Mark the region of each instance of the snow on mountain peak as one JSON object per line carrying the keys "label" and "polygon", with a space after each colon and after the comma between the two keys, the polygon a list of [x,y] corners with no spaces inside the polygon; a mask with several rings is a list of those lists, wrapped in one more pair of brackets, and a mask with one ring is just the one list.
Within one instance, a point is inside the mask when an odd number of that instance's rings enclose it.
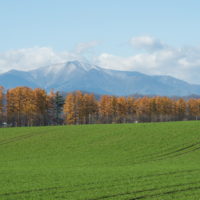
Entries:
{"label": "snow on mountain peak", "polygon": [[72,66],[76,66],[76,68],[81,69],[85,71],[90,71],[91,69],[95,69],[99,70],[100,68],[95,65],[83,62],[80,62],[76,60],[74,61],[70,61],[66,63],[66,67],[67,65],[70,69]]}
{"label": "snow on mountain peak", "polygon": [[90,64],[88,63],[80,62],[76,60],[74,61],[69,61],[65,63],[60,63],[47,66],[40,68],[36,70],[31,70],[34,71],[38,71],[38,70],[44,74],[45,75],[53,74],[57,74],[62,73],[69,74],[75,71],[77,72],[80,71],[85,71],[85,72],[89,71],[93,69],[100,70],[100,68],[95,65]]}

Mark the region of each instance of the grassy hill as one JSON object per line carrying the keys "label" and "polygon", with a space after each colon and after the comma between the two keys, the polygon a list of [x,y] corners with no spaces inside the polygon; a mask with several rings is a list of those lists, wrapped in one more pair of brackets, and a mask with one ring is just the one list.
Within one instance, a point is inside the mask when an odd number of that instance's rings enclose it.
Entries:
{"label": "grassy hill", "polygon": [[8,128],[0,129],[0,200],[59,200],[63,199],[72,200],[134,200],[138,199],[157,200],[167,200],[171,199],[180,200],[195,200],[200,199],[200,122],[195,121],[191,122],[154,123],[134,124],[90,125],[49,127],[17,128]]}

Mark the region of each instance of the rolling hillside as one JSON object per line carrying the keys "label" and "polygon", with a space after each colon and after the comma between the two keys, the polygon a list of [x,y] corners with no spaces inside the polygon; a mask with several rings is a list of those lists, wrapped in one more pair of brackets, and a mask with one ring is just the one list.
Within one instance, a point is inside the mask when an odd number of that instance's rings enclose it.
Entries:
{"label": "rolling hillside", "polygon": [[5,128],[0,129],[0,200],[34,200],[38,199],[43,200],[59,200],[63,199],[78,200],[134,200],[138,199],[157,200],[170,200],[174,199],[179,200],[195,200],[200,199],[200,122],[196,121],[190,122],[156,123],[132,124],[93,125],[71,126],[45,127],[19,128]]}

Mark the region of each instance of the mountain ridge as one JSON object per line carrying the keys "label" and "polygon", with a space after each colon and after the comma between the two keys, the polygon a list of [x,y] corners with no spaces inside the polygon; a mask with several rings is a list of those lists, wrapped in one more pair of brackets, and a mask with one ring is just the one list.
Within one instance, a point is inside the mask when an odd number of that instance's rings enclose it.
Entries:
{"label": "mountain ridge", "polygon": [[48,91],[52,89],[68,92],[79,90],[101,94],[108,94],[113,95],[124,96],[136,94],[147,95],[174,96],[200,95],[200,85],[196,85],[187,83],[186,81],[180,80],[170,76],[154,75],[147,75],[139,72],[133,71],[122,71],[102,68],[96,65],[80,62],[76,60],[74,61],[69,61],[65,63],[60,63],[46,66],[35,69],[29,71],[11,70],[0,75],[0,85],[2,85],[7,89],[19,86],[25,86],[29,87],[34,88],[38,87],[46,89]]}

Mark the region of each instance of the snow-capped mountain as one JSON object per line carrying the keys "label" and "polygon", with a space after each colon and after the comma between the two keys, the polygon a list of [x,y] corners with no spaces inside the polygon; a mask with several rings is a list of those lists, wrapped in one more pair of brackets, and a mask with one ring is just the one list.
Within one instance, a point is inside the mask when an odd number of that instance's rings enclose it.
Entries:
{"label": "snow-capped mountain", "polygon": [[193,85],[181,80],[168,76],[151,76],[143,74],[138,72],[128,71],[121,71],[105,69],[95,65],[84,63],[77,61],[71,61],[69,62],[60,64],[56,64],[39,68],[34,70],[26,71],[28,72],[22,71],[12,70],[3,74],[0,74],[0,85],[4,85],[3,86],[8,89],[18,86],[26,86],[34,88],[37,87],[43,88],[48,91],[51,89],[68,92],[79,90],[96,93],[97,94],[125,95],[139,94],[148,95],[185,96],[195,94],[200,95],[200,85]]}

